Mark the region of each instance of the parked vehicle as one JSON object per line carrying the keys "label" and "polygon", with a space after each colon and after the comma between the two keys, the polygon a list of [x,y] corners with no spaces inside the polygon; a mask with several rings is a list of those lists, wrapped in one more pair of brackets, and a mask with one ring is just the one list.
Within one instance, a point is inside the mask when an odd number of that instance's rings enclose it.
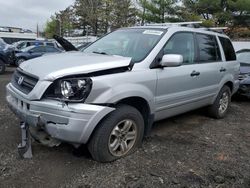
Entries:
{"label": "parked vehicle", "polygon": [[224,118],[229,108],[232,94],[236,92],[239,86],[238,76],[239,72],[239,64],[236,60],[236,55],[230,40],[226,35],[211,31],[188,27],[190,23],[178,23],[174,24],[152,25],[120,29],[109,34],[88,46],[83,52],[71,52],[39,58],[22,63],[14,74],[11,82],[7,86],[7,100],[11,109],[24,123],[21,127],[23,131],[23,143],[20,149],[27,149],[24,153],[31,152],[27,135],[29,129],[33,137],[41,143],[51,146],[55,146],[62,142],[67,142],[77,147],[83,144],[87,144],[89,151],[94,159],[101,162],[108,162],[129,155],[141,145],[143,137],[149,133],[153,122],[157,121],[198,108],[207,106],[210,116],[217,118]]}
{"label": "parked vehicle", "polygon": [[27,60],[39,57],[45,54],[52,53],[59,53],[63,52],[59,49],[51,46],[31,46],[24,49],[17,53],[16,54],[16,65],[18,66],[23,62]]}
{"label": "parked vehicle", "polygon": [[15,60],[15,54],[14,50],[11,46],[7,44],[0,38],[0,74],[3,74],[5,71],[6,65],[13,64],[13,63]]}
{"label": "parked vehicle", "polygon": [[5,42],[9,44],[13,44],[15,42],[26,40],[36,40],[37,38],[37,34],[33,33],[25,33],[27,32],[23,33],[9,32],[1,32],[0,30],[0,38],[4,39]]}
{"label": "parked vehicle", "polygon": [[57,46],[56,42],[45,41],[39,40],[30,40],[28,41],[20,41],[13,44],[16,49],[17,50],[21,50],[30,46],[49,46],[53,47],[58,48],[58,44]]}
{"label": "parked vehicle", "polygon": [[237,59],[240,63],[240,76],[239,74],[240,86],[238,92],[239,95],[244,95],[242,96],[250,97],[250,49],[242,49],[236,52],[237,56]]}

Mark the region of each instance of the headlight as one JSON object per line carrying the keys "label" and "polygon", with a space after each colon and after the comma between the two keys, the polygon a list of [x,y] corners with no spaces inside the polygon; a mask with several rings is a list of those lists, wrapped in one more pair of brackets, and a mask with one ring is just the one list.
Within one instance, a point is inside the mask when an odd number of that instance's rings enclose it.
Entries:
{"label": "headlight", "polygon": [[85,100],[88,96],[91,90],[92,86],[92,80],[89,78],[69,78],[67,79],[61,79],[54,82],[45,93],[45,97],[50,98],[66,101],[71,102],[84,102]]}

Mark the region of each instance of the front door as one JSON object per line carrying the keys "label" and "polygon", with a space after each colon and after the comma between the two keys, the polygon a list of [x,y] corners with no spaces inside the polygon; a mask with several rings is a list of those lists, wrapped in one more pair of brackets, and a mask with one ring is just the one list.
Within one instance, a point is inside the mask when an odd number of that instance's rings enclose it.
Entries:
{"label": "front door", "polygon": [[165,46],[163,50],[164,54],[179,54],[183,56],[183,65],[176,67],[167,67],[157,70],[158,79],[156,95],[155,103],[156,105],[156,119],[159,120],[189,110],[190,108],[188,105],[199,98],[199,95],[197,95],[197,91],[199,80],[200,73],[197,66],[197,59],[194,36],[193,32],[180,32],[173,35],[170,39]]}

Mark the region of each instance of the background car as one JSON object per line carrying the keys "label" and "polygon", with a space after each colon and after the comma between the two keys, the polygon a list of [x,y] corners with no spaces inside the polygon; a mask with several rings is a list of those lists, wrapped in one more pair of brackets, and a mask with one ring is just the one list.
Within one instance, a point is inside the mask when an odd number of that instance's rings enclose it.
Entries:
{"label": "background car", "polygon": [[50,53],[59,53],[63,52],[59,49],[51,46],[31,46],[22,50],[18,53],[16,53],[16,65],[18,66],[23,62],[27,60],[42,56],[42,55]]}
{"label": "background car", "polygon": [[6,43],[0,38],[0,74],[4,73],[5,71],[5,69],[6,65],[10,64],[14,64],[15,60],[15,52],[14,48]]}
{"label": "background car", "polygon": [[30,46],[50,46],[58,48],[58,46],[56,42],[50,41],[34,40],[30,40],[28,41],[20,41],[16,43],[13,44],[13,46],[14,46],[16,50],[21,50]]}
{"label": "background car", "polygon": [[238,91],[238,94],[243,96],[250,97],[250,49],[243,49],[236,52],[237,55],[237,59],[240,63],[240,73],[239,77],[240,83],[240,87]]}

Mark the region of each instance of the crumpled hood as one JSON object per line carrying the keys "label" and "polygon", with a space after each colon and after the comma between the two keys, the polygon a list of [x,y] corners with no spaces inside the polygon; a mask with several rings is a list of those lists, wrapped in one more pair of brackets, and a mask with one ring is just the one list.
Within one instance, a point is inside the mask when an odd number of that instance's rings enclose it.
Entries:
{"label": "crumpled hood", "polygon": [[81,74],[90,73],[98,71],[116,68],[129,66],[130,62],[131,62],[131,58],[116,56],[102,55],[89,53],[77,52],[67,52],[69,53],[64,53],[52,55],[44,56],[27,61],[23,62],[20,66],[21,69],[29,73],[39,77],[40,80],[47,80],[52,81],[58,78],[66,76]]}

